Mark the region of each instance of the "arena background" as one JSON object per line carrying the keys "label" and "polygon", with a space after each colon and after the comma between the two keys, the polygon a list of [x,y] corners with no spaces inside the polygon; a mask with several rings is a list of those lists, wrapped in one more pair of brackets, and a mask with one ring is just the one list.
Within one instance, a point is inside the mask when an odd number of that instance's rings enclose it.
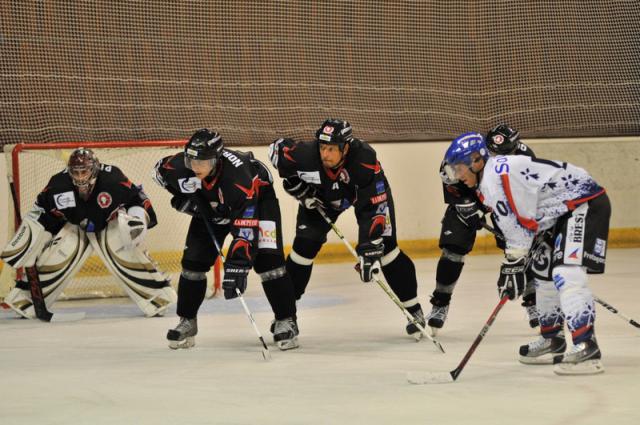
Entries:
{"label": "arena background", "polygon": [[[639,192],[637,188],[640,135],[640,4],[635,1],[565,1],[557,3],[514,1],[441,2],[425,1],[371,1],[113,2],[7,1],[0,4],[1,23],[0,54],[0,143],[6,152],[16,143],[185,139],[199,126],[219,129],[228,145],[252,149],[264,159],[267,145],[279,135],[309,140],[322,121],[332,115],[350,120],[357,136],[374,143],[393,186],[400,222],[399,237],[419,253],[434,252],[443,207],[437,168],[448,141],[465,130],[485,131],[500,121],[510,123],[545,157],[567,160],[587,168],[608,189],[613,201],[612,237],[624,246],[640,244]],[[291,241],[295,204],[282,193],[286,240]],[[9,201],[4,182],[0,188],[3,221]],[[348,238],[355,236],[352,223],[343,222]],[[3,223],[0,241],[6,240],[9,221]]]}

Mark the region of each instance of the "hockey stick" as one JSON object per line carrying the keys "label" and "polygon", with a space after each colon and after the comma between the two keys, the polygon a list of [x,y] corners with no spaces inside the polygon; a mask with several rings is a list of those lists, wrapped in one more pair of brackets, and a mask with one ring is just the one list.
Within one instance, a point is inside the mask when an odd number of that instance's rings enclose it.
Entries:
{"label": "hockey stick", "polygon": [[[598,303],[604,307],[609,311],[614,314],[618,315],[621,319],[627,322],[636,328],[640,328],[640,323],[639,323],[631,318],[626,316],[614,307],[598,297],[594,293],[593,297],[594,301]],[[482,227],[500,239],[504,240],[504,236],[498,232],[492,227],[486,223],[482,222]]]}
{"label": "hockey stick", "polygon": [[[30,290],[31,298],[36,317],[40,320],[46,322],[64,322],[82,320],[85,316],[85,312],[73,313],[53,313],[48,311],[37,270],[35,265],[25,268]],[[22,222],[21,216],[21,212],[14,183],[12,177],[8,176],[10,190],[11,192],[16,218],[18,223]]]}
{"label": "hockey stick", "polygon": [[617,315],[622,319],[629,323],[633,326],[637,328],[640,328],[640,323],[639,323],[631,318],[626,316],[623,314],[618,310],[598,297],[594,295],[593,297],[596,302],[600,304],[612,313]]}
{"label": "hockey stick", "polygon": [[[403,313],[407,319],[419,329],[422,334],[427,338],[443,353],[446,353],[440,342],[433,338],[426,330],[414,317],[411,313],[409,313],[402,303],[389,287],[382,280],[375,276],[373,276],[373,280],[378,284],[387,295]],[[341,231],[337,227],[320,207],[317,207],[316,210],[331,227],[334,232],[341,240],[350,252],[355,258],[357,261],[359,258],[357,252],[345,238]]]}
{"label": "hockey stick", "polygon": [[[254,318],[245,301],[240,290],[236,288],[237,297],[240,301],[246,314],[256,333],[262,345],[262,355],[265,361],[271,360],[271,353],[261,333],[258,328]],[[201,212],[201,216],[209,234],[223,263],[226,263],[226,259],[216,238],[214,230],[204,210],[202,201],[195,194],[194,198]]]}
{"label": "hockey stick", "polygon": [[423,384],[446,383],[455,382],[474,352],[489,330],[503,306],[509,300],[508,296],[504,296],[494,309],[489,318],[480,332],[458,366],[453,370],[449,372],[408,372],[407,377],[409,383],[418,385]]}

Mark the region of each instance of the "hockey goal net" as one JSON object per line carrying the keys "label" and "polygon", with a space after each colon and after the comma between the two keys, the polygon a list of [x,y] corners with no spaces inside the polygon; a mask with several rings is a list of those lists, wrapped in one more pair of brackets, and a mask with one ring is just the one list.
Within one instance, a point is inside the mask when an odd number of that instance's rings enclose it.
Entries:
{"label": "hockey goal net", "polygon": [[[20,211],[23,215],[31,208],[38,194],[45,186],[52,175],[63,170],[72,151],[78,147],[92,148],[101,163],[118,166],[133,183],[142,186],[154,205],[158,220],[158,225],[149,231],[144,243],[145,247],[162,270],[171,276],[173,286],[177,284],[180,267],[181,254],[190,220],[187,215],[178,213],[170,207],[171,194],[152,181],[152,171],[157,161],[182,149],[185,141],[131,141],[129,142],[105,142],[18,144],[9,151],[5,148],[7,163],[7,171],[15,186]],[[126,296],[123,290],[97,256],[92,255],[65,290],[63,296],[68,299],[117,297]],[[220,286],[219,263],[208,277],[209,294],[213,294]],[[11,235],[18,223],[14,210],[14,220],[8,220]],[[13,205],[10,199],[7,205]]]}

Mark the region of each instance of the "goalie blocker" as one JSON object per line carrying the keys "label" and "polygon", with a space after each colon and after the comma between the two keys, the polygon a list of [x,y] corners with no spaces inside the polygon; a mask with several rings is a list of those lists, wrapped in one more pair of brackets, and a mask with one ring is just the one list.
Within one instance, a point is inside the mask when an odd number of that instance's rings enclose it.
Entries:
{"label": "goalie blocker", "polygon": [[[157,223],[151,203],[140,186],[133,184],[117,167],[100,163],[90,149],[78,148],[71,153],[66,169],[52,176],[46,186],[39,194],[34,205],[0,256],[2,260],[14,268],[35,266],[41,284],[47,307],[53,304],[64,288],[94,250],[147,317],[161,314],[178,298],[165,275],[159,271],[151,259],[140,246],[148,229]],[[32,317],[34,313],[28,283],[22,278],[3,301],[19,314],[26,317]]]}

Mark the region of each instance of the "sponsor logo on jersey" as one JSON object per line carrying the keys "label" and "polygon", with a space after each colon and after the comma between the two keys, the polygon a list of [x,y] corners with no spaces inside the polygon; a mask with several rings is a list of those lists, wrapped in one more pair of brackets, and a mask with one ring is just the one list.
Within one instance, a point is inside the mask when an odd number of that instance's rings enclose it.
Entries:
{"label": "sponsor logo on jersey", "polygon": [[387,195],[386,193],[382,193],[381,195],[374,196],[370,198],[372,204],[378,204],[387,200]]}
{"label": "sponsor logo on jersey", "polygon": [[[606,241],[602,239],[598,238],[596,238],[594,249],[594,254],[601,257],[604,257],[606,250]],[[586,257],[586,252],[585,255]]]}
{"label": "sponsor logo on jersey", "polygon": [[57,208],[61,210],[62,209],[76,207],[75,197],[73,191],[64,192],[59,194],[55,194],[53,197]]}
{"label": "sponsor logo on jersey", "polygon": [[244,210],[243,217],[244,218],[251,218],[254,216],[255,210],[255,205],[254,207],[253,205],[248,207]]}
{"label": "sponsor logo on jersey", "polygon": [[194,176],[189,178],[182,178],[178,179],[178,183],[181,193],[194,193],[201,188],[201,180]]}
{"label": "sponsor logo on jersey", "polygon": [[258,226],[258,220],[256,219],[235,219],[233,223],[234,226],[241,227],[253,227]]}
{"label": "sponsor logo on jersey", "polygon": [[238,233],[239,237],[245,239],[249,241],[253,241],[254,239],[254,233],[253,229],[249,228],[240,228]]}
{"label": "sponsor logo on jersey", "polygon": [[297,171],[297,175],[298,175],[300,179],[308,183],[315,184],[321,184],[321,180],[319,171]]}
{"label": "sponsor logo on jersey", "polygon": [[100,192],[97,197],[97,202],[100,207],[104,209],[104,208],[108,208],[112,203],[112,196],[107,192]]}
{"label": "sponsor logo on jersey", "polygon": [[582,255],[586,258],[598,264],[603,264],[605,263],[605,259],[599,256],[597,256],[587,252],[586,252]]}
{"label": "sponsor logo on jersey", "polygon": [[230,161],[232,165],[237,168],[244,164],[243,163],[235,154],[234,154],[228,151],[223,151],[222,156],[226,158]]}
{"label": "sponsor logo on jersey", "polygon": [[573,259],[577,259],[579,258],[578,254],[580,250],[579,248],[577,249],[576,249],[569,254],[568,258]]}
{"label": "sponsor logo on jersey", "polygon": [[385,188],[384,181],[380,181],[376,182],[376,193],[380,194],[384,192],[385,192]]}
{"label": "sponsor logo on jersey", "polygon": [[277,229],[275,221],[267,220],[259,220],[259,233],[258,246],[259,248],[276,249],[277,247]]}
{"label": "sponsor logo on jersey", "polygon": [[388,204],[385,202],[383,202],[378,205],[376,209],[376,215],[382,214],[386,215],[387,213]]}

